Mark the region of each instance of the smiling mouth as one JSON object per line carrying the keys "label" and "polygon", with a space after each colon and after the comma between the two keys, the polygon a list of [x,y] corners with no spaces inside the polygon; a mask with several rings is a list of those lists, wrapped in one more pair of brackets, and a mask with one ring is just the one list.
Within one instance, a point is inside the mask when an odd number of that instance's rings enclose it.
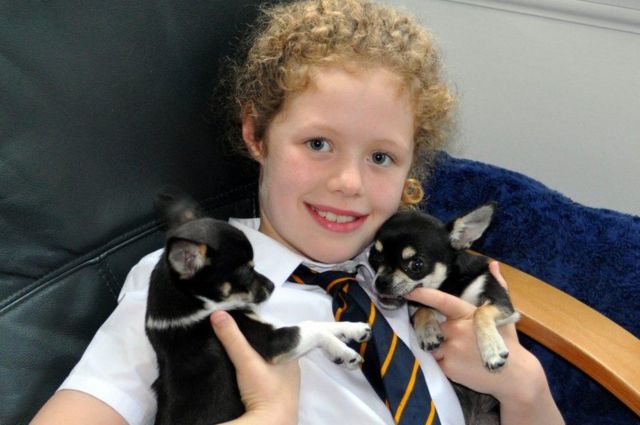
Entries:
{"label": "smiling mouth", "polygon": [[347,211],[343,211],[331,208],[319,207],[310,204],[306,204],[306,206],[312,214],[315,219],[322,225],[328,229],[340,232],[350,231],[359,227],[365,220],[367,216],[355,212]]}
{"label": "smiling mouth", "polygon": [[349,223],[355,221],[357,217],[349,215],[342,215],[336,214],[332,212],[319,210],[315,207],[311,206],[312,210],[316,212],[319,216],[329,221],[336,223]]}

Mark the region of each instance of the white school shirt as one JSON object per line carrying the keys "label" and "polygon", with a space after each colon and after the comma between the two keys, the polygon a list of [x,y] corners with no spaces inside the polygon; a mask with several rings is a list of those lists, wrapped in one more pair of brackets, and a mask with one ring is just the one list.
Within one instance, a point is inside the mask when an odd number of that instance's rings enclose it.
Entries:
{"label": "white school shirt", "polygon": [[[162,254],[162,249],[145,256],[129,273],[118,298],[119,304],[108,319],[97,332],[81,359],[59,389],[72,389],[87,393],[101,400],[119,412],[130,425],[152,424],[155,416],[156,402],[151,386],[158,374],[155,354],[145,334],[144,321],[150,274]],[[277,326],[294,325],[304,320],[334,321],[330,298],[321,287],[292,284],[286,281],[301,262],[318,271],[340,268],[349,269],[358,268],[358,279],[370,296],[372,271],[364,253],[355,259],[339,265],[314,264],[258,231],[259,219],[242,220],[232,219],[231,223],[245,233],[252,245],[254,252],[255,269],[271,280],[276,288],[270,298],[256,310],[262,319]],[[301,373],[299,409],[299,425],[344,424],[393,425],[392,416],[359,369],[348,371],[330,360],[317,348],[301,358],[299,362]],[[409,322],[406,306],[397,310],[380,310],[398,335],[410,348],[420,363],[442,424],[463,424],[464,420],[458,400],[449,382],[431,355],[421,350]]]}

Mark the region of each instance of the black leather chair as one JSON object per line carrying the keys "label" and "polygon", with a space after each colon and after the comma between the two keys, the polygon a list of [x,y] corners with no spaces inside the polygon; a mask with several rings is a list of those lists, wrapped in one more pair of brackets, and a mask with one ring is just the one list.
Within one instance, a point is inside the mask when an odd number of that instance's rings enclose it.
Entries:
{"label": "black leather chair", "polygon": [[[63,2],[59,0],[41,1],[0,1],[0,425],[26,424],[64,379],[96,331],[116,305],[116,298],[128,270],[145,254],[161,246],[163,237],[152,204],[155,193],[168,186],[178,186],[193,194],[215,217],[257,216],[256,167],[231,156],[225,148],[220,122],[211,118],[210,109],[218,110],[218,100],[210,96],[218,78],[220,58],[236,50],[236,37],[256,15],[258,0],[163,0]],[[496,199],[506,208],[484,248],[487,254],[517,262],[519,242],[514,236],[521,227],[522,196],[513,199],[513,185],[530,184],[510,175],[494,181],[495,173],[468,161],[451,159],[437,173],[429,192],[430,208],[443,216],[463,211],[483,200]],[[547,288],[532,297],[530,290],[545,286],[529,276],[520,281],[516,270],[506,269],[514,296],[533,302],[516,304],[523,312],[522,329],[588,372],[634,410],[620,412],[625,422],[633,421],[640,412],[640,386],[637,371],[614,359],[584,361],[592,349],[565,337],[580,335],[579,325],[550,334],[545,327],[559,325],[559,319],[545,317],[544,307],[551,296],[561,308],[569,302]],[[592,345],[615,339],[629,363],[640,354],[640,342],[617,325],[607,322]],[[570,395],[553,386],[566,415],[572,408],[582,423],[588,422],[597,406],[575,405]],[[595,313],[577,305],[573,318]],[[587,389],[594,399],[602,389],[592,382]],[[543,262],[527,269],[533,274],[548,267]],[[548,371],[558,370],[551,361],[542,360]],[[546,193],[531,199],[554,196]]]}
{"label": "black leather chair", "polygon": [[116,305],[116,297],[128,270],[142,255],[161,246],[162,237],[153,209],[153,194],[169,185],[187,189],[217,217],[255,216],[255,166],[240,166],[224,152],[220,125],[210,119],[209,109],[218,101],[211,98],[220,58],[236,49],[232,44],[257,11],[255,0],[160,1],[156,0],[67,2],[54,0],[49,2],[15,1],[0,4],[0,423],[10,425],[26,423],[71,370],[96,330]]}

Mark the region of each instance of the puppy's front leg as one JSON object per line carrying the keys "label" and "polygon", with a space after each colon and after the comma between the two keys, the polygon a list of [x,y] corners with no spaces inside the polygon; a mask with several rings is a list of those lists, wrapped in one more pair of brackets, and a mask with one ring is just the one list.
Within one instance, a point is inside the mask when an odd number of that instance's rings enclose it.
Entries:
{"label": "puppy's front leg", "polygon": [[519,318],[519,313],[515,312],[510,308],[502,307],[487,302],[478,308],[474,314],[474,323],[477,341],[483,362],[486,368],[490,370],[496,370],[503,367],[509,354],[508,349],[504,341],[497,328],[500,325],[516,322]]}
{"label": "puppy's front leg", "polygon": [[300,357],[316,347],[322,349],[334,363],[343,365],[348,368],[357,368],[363,361],[362,357],[355,351],[345,344],[350,341],[363,342],[369,339],[371,335],[371,329],[368,324],[357,322],[314,322],[308,321],[289,328],[297,329],[295,342],[290,349],[275,357],[273,361],[278,362]]}
{"label": "puppy's front leg", "polygon": [[423,306],[419,304],[409,303],[409,312],[412,324],[421,347],[423,350],[430,351],[437,349],[444,340],[444,335],[442,332],[436,317],[436,312],[431,308]]}

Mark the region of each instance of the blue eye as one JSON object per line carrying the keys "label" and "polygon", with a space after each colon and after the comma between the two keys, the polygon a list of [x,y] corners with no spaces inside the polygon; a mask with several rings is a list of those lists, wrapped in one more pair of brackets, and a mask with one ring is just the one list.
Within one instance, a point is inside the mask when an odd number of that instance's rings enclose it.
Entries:
{"label": "blue eye", "polygon": [[374,164],[383,166],[387,166],[392,164],[393,163],[393,159],[387,154],[382,152],[376,152],[371,155],[371,160]]}
{"label": "blue eye", "polygon": [[312,150],[321,152],[325,152],[329,151],[331,147],[329,143],[326,139],[322,138],[314,138],[305,142],[308,147]]}

